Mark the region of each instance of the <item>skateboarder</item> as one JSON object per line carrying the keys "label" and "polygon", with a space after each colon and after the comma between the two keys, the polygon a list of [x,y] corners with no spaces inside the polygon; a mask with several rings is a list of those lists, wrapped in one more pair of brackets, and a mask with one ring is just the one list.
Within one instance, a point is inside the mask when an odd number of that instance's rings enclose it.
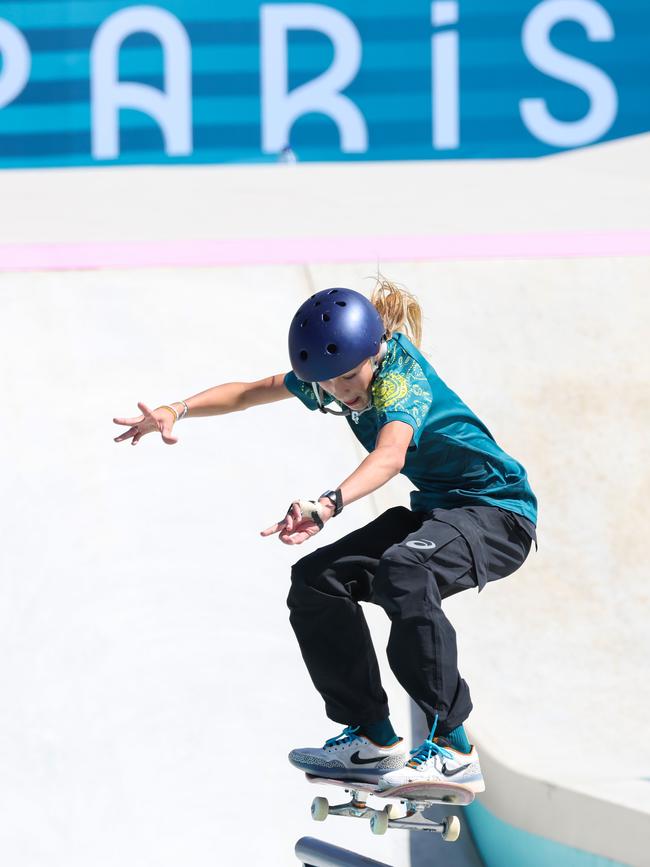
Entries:
{"label": "skateboarder", "polygon": [[[469,743],[463,724],[472,709],[469,688],[458,672],[455,630],[442,610],[442,601],[454,594],[511,575],[524,562],[536,537],[537,503],[523,466],[498,446],[487,427],[445,383],[420,351],[421,310],[413,295],[382,279],[370,299],[350,289],[335,288],[319,291],[301,305],[290,324],[289,349],[292,371],[254,383],[229,383],[152,412],[142,403],[140,418],[113,420],[132,427],[115,440],[131,437],[134,446],[145,433],[159,429],[166,443],[176,443],[171,431],[177,418],[218,414],[295,396],[310,409],[341,415],[369,454],[350,476],[315,500],[294,500],[283,519],[260,533],[265,537],[277,533],[284,544],[300,544],[323,530],[326,523],[351,504],[374,491],[401,472],[415,484],[408,507],[394,506],[365,526],[300,558],[293,566],[288,601],[291,622],[312,681],[323,698],[328,718],[346,727],[319,748],[294,748],[289,757],[294,766],[319,776],[379,781],[382,789],[410,782],[458,782],[477,792],[485,789],[476,748]],[[387,697],[381,685],[377,661],[360,601],[380,604],[392,621],[387,656],[396,678],[427,717],[429,738],[408,753],[390,723]]]}

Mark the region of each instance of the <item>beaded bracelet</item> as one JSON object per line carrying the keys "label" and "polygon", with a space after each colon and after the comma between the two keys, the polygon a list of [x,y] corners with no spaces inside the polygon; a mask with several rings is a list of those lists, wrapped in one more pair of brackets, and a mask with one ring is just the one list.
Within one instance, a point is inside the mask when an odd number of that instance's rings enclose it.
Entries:
{"label": "beaded bracelet", "polygon": [[179,416],[175,409],[172,407],[168,405],[162,405],[160,408],[168,409],[170,411],[174,414],[175,420],[176,421],[178,421],[179,417]]}
{"label": "beaded bracelet", "polygon": [[183,404],[184,408],[180,415],[178,413],[173,406],[167,405],[163,405],[158,408],[164,408],[170,410],[174,414],[175,418],[175,422],[185,417],[189,413],[189,408],[185,401],[183,400],[177,401]]}

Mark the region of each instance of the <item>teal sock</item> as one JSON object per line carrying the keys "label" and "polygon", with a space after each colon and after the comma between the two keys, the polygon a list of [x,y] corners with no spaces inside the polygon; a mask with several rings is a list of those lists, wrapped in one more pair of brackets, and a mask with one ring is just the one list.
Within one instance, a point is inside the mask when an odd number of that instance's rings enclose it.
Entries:
{"label": "teal sock", "polygon": [[455,748],[464,753],[470,753],[472,748],[462,724],[444,736]]}
{"label": "teal sock", "polygon": [[399,740],[395,732],[389,719],[387,719],[374,723],[360,725],[360,734],[364,735],[377,744],[384,746],[391,746]]}

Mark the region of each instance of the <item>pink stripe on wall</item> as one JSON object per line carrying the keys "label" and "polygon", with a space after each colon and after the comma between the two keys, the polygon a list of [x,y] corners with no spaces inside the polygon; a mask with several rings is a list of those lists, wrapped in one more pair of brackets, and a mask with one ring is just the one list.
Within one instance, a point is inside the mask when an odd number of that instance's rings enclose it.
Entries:
{"label": "pink stripe on wall", "polygon": [[650,229],[624,231],[582,232],[550,232],[413,236],[387,236],[223,239],[219,240],[193,240],[14,244],[0,244],[0,271],[66,270],[110,268],[182,267],[203,266],[325,263],[452,260],[458,259],[588,257],[601,256],[650,256]]}

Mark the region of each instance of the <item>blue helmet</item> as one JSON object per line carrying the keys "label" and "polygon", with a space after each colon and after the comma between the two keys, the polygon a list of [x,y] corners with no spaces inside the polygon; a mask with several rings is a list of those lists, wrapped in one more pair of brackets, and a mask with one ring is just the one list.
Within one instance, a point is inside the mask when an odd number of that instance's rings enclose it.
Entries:
{"label": "blue helmet", "polygon": [[348,288],[331,288],[317,292],[301,305],[291,322],[288,341],[291,365],[297,377],[305,382],[317,382],[332,379],[349,371],[366,359],[378,353],[385,333],[385,328],[381,317],[374,305],[362,294]]}

